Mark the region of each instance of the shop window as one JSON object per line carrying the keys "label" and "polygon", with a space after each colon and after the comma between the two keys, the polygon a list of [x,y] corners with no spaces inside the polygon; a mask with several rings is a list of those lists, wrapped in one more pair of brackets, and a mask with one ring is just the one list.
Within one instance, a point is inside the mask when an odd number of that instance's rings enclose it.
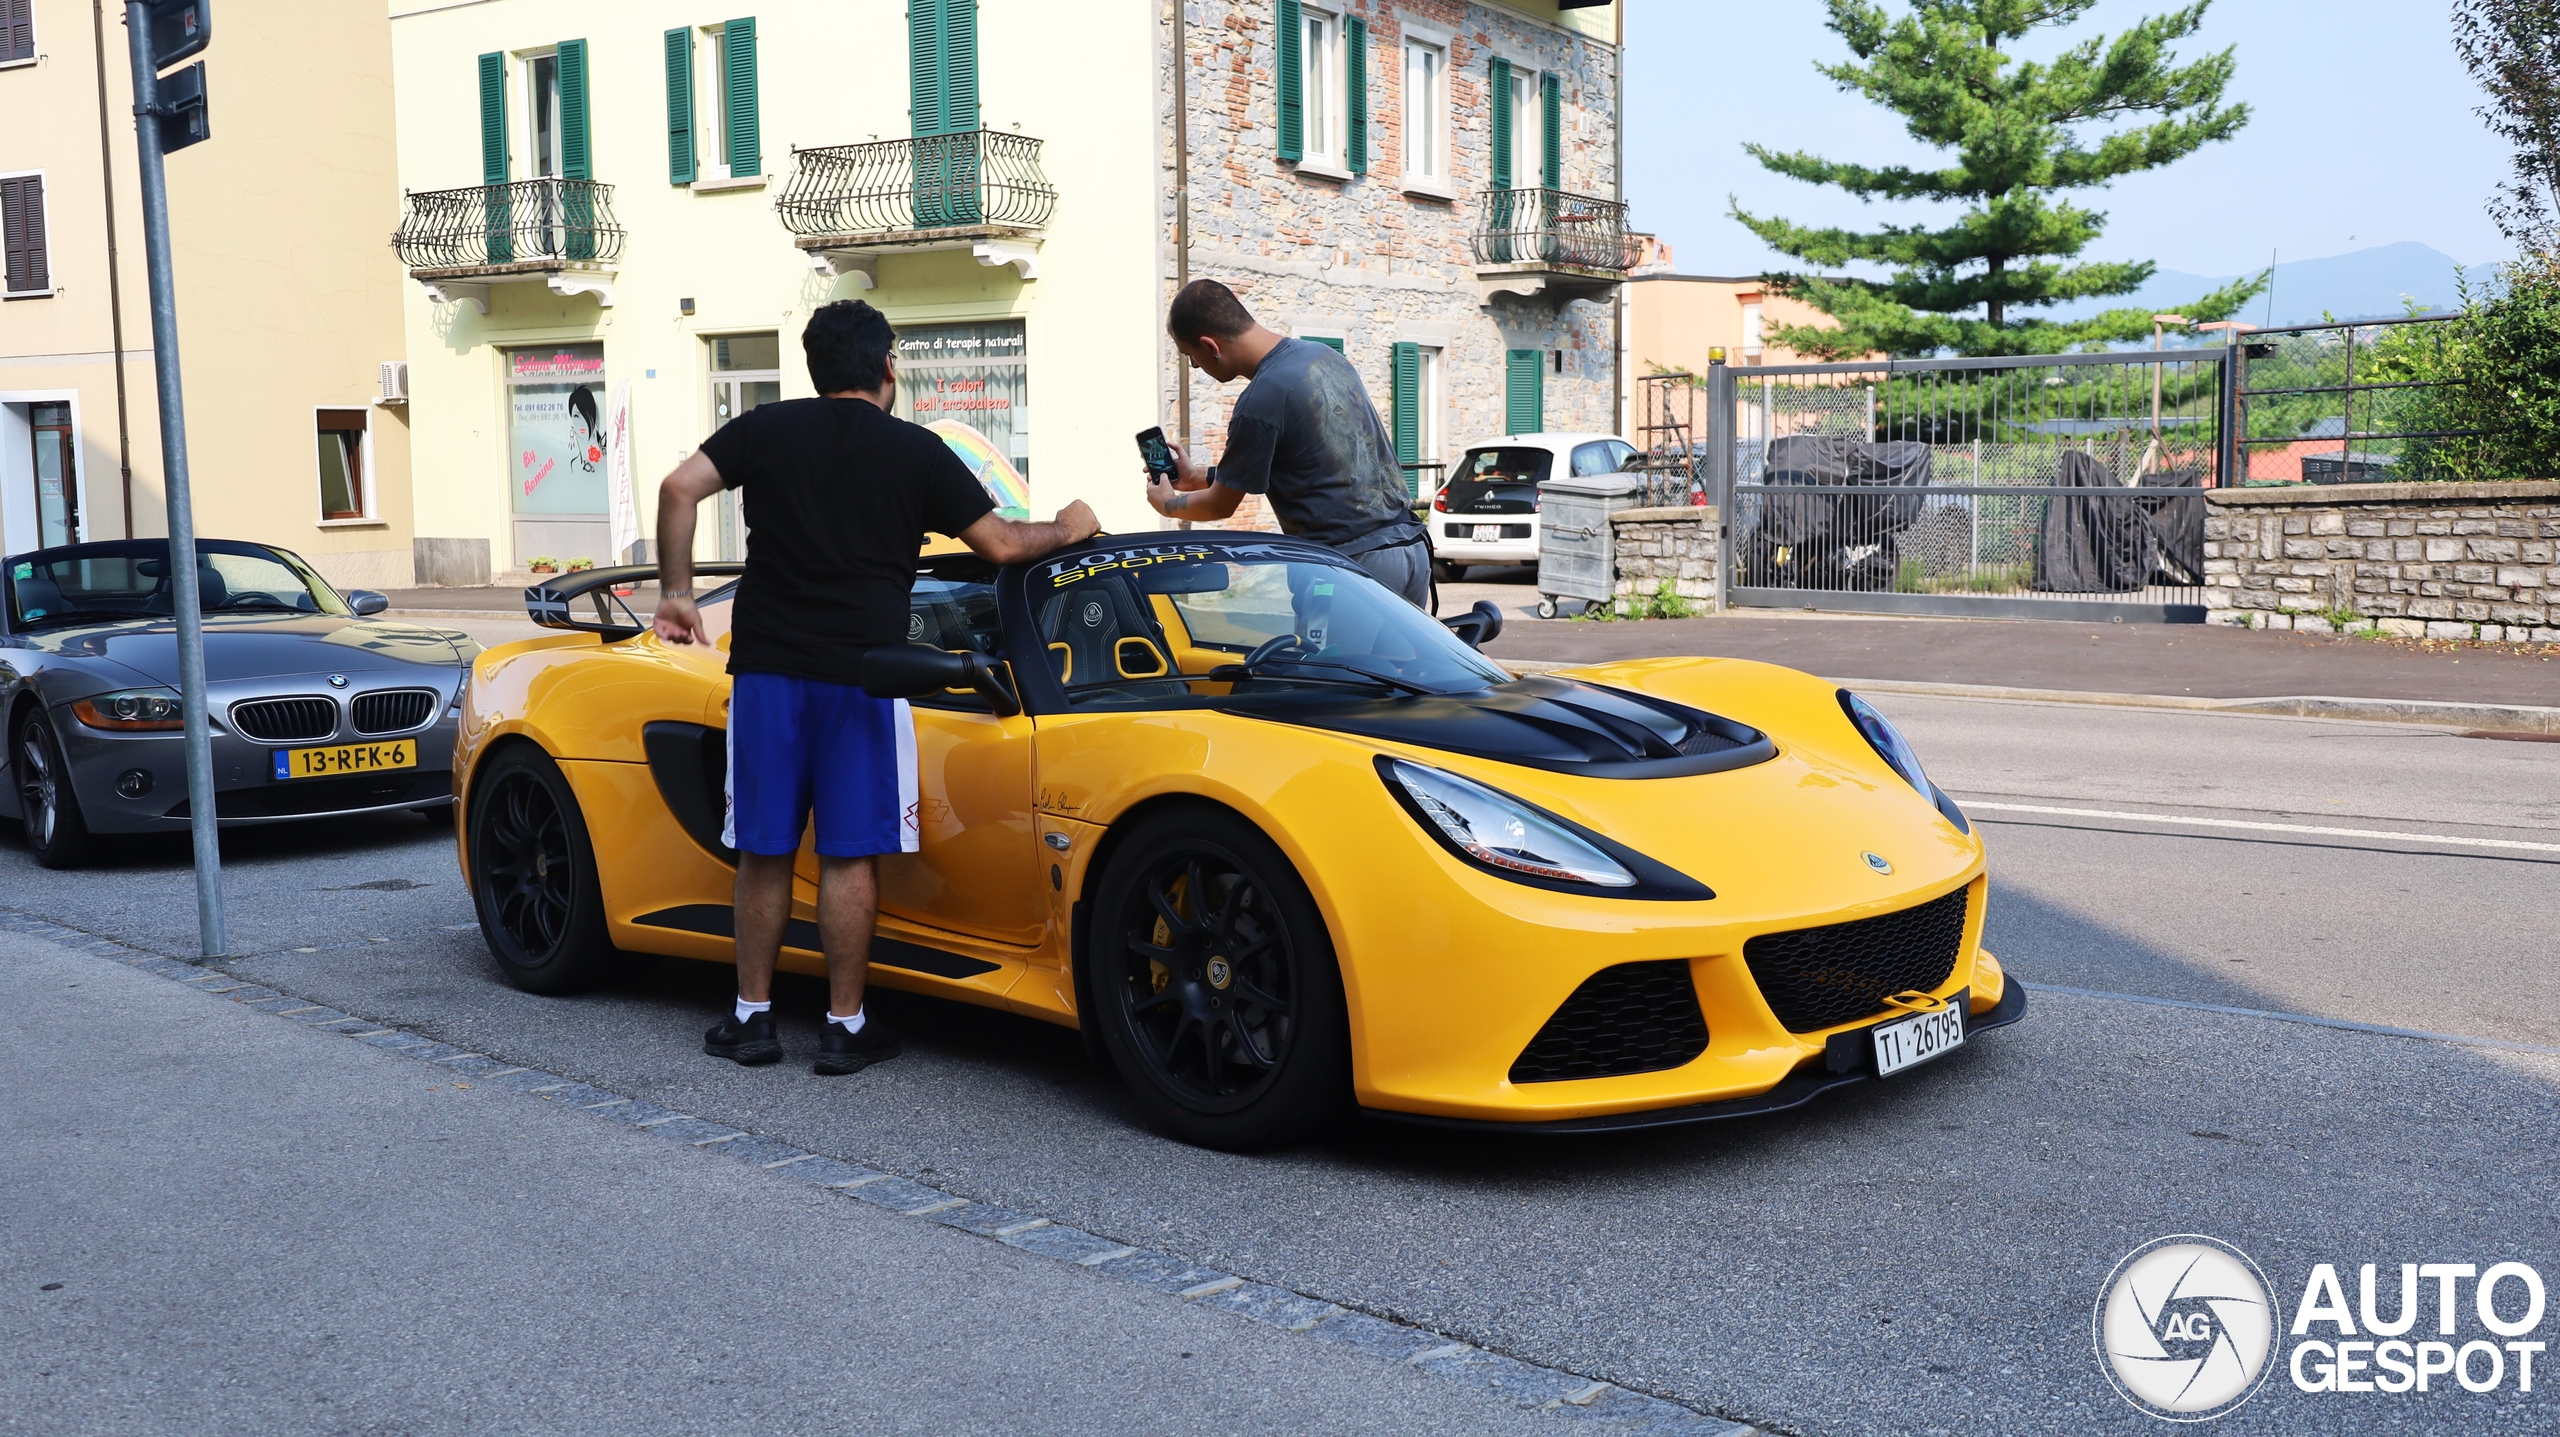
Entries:
{"label": "shop window", "polygon": [[[714,432],[747,411],[780,399],[780,346],[778,333],[767,332],[713,337],[706,340],[710,362],[709,426]],[[713,558],[735,562],[745,556],[745,536],[739,492],[735,489],[723,489],[717,499]]]}
{"label": "shop window", "polygon": [[359,409],[318,409],[316,438],[321,517],[327,521],[363,520],[370,517],[369,475],[365,461],[368,413]]}

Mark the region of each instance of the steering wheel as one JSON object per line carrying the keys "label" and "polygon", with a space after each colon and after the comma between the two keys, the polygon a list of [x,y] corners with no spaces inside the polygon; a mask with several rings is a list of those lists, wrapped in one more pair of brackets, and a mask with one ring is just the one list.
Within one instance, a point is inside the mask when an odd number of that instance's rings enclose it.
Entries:
{"label": "steering wheel", "polygon": [[1307,647],[1302,637],[1293,632],[1278,635],[1259,644],[1242,659],[1241,666],[1249,671],[1278,654],[1294,649],[1303,649]]}

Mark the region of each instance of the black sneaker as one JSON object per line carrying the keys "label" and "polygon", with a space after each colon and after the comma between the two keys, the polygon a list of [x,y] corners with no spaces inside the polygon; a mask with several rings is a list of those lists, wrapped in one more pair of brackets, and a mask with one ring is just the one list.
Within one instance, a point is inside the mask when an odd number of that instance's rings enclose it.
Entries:
{"label": "black sneaker", "polygon": [[729,1059],[746,1066],[770,1064],[783,1058],[783,1048],[776,1036],[772,1013],[768,1009],[741,1022],[733,1016],[710,1029],[705,1034],[703,1050],[708,1055]]}
{"label": "black sneaker", "polygon": [[813,1067],[814,1074],[830,1076],[853,1074],[870,1065],[896,1057],[903,1050],[899,1037],[876,1019],[867,1019],[860,1033],[849,1033],[842,1025],[829,1021],[824,1024],[818,1054]]}

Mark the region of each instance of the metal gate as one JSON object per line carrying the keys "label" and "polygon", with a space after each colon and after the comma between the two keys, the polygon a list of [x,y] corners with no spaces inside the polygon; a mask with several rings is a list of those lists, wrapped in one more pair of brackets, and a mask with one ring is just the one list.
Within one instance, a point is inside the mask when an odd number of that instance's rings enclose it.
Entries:
{"label": "metal gate", "polygon": [[1729,605],[1937,615],[2203,622],[2205,491],[2229,471],[2229,350],[2220,347],[2095,354],[1711,368],[1706,376],[1656,375],[1642,382],[1647,467],[1657,488],[1714,497],[1721,517],[1720,584]]}

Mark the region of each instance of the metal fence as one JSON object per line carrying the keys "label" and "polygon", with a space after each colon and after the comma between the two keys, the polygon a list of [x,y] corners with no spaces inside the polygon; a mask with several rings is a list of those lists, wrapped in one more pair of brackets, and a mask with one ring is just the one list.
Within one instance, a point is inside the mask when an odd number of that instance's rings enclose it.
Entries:
{"label": "metal fence", "polygon": [[1911,613],[2202,620],[2204,496],[2231,466],[2227,349],[2183,349],[2121,353],[1709,369],[1708,376],[1655,376],[1641,384],[1648,502],[1685,502],[1692,493],[1721,499],[1723,588],[1731,604]]}
{"label": "metal fence", "polygon": [[2460,423],[2457,384],[2446,376],[2452,316],[2424,316],[2390,320],[2296,326],[2252,331],[2244,337],[2236,373],[2241,455],[2238,482],[2261,484],[2304,481],[2320,483],[2426,480],[2459,477],[2453,463],[2463,442],[2483,432]]}
{"label": "metal fence", "polygon": [[787,230],[804,237],[869,235],[969,226],[1037,229],[1049,221],[1058,197],[1040,165],[1041,140],[1013,133],[979,130],[945,135],[793,150],[794,170],[775,206]]}
{"label": "metal fence", "polygon": [[470,271],[505,266],[610,262],[618,258],[624,234],[611,212],[612,186],[592,181],[550,178],[406,194],[403,220],[392,240],[402,262],[415,271]]}
{"label": "metal fence", "polygon": [[1547,188],[1489,190],[1480,197],[1478,217],[1471,235],[1472,252],[1478,264],[1547,264],[1623,273],[1635,264],[1639,242],[1626,231],[1626,204]]}

